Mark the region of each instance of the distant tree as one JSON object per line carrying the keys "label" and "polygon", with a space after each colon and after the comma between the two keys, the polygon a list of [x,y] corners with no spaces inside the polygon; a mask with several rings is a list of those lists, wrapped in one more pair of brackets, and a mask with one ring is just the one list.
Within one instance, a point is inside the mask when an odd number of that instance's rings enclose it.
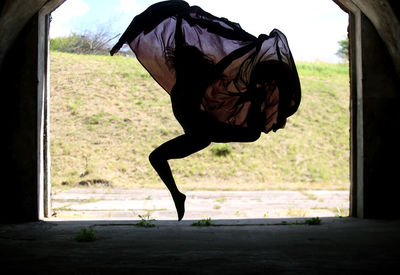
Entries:
{"label": "distant tree", "polygon": [[50,39],[50,50],[83,54],[108,54],[110,47],[109,42],[116,38],[120,34],[116,35],[111,35],[105,28],[101,28],[95,32],[86,31],[82,34],[73,33],[66,37],[61,37]]}
{"label": "distant tree", "polygon": [[339,46],[339,50],[337,51],[336,55],[338,55],[342,60],[347,61],[349,60],[349,41],[347,37],[345,39],[338,41]]}
{"label": "distant tree", "polygon": [[68,36],[64,37],[51,38],[50,41],[50,50],[56,51],[67,52],[75,52],[79,46],[81,38],[80,36],[74,33],[73,33]]}

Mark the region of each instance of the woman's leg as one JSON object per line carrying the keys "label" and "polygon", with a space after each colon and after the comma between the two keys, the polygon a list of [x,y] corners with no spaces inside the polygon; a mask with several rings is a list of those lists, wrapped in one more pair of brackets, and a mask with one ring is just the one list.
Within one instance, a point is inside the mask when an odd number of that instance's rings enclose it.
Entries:
{"label": "woman's leg", "polygon": [[201,150],[208,146],[211,142],[206,138],[201,138],[190,136],[185,134],[168,141],[157,148],[149,155],[150,162],[170,192],[174,201],[178,215],[178,220],[182,220],[185,210],[184,205],[186,196],[179,191],[174,180],[168,161],[170,159],[178,159],[183,158]]}

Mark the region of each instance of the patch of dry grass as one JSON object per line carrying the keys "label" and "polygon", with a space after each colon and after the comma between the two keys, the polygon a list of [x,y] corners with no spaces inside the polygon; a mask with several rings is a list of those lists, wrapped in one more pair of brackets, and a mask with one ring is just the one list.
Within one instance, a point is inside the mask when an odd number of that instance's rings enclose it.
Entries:
{"label": "patch of dry grass", "polygon": [[[112,183],[114,187],[133,188],[165,188],[148,161],[148,154],[161,143],[183,133],[172,113],[168,94],[157,85],[135,58],[81,55],[51,52],[51,84],[50,115],[51,167],[52,186],[59,187],[63,184],[72,186],[83,180],[102,179]],[[232,143],[222,148],[226,154],[217,155],[222,150],[214,145],[185,159],[170,161],[177,183],[184,190],[257,190],[274,189],[303,190],[318,189],[347,190],[349,186],[349,82],[346,65],[337,65],[310,63],[300,63],[299,68],[303,92],[303,100],[299,110],[289,121],[285,129],[263,136],[255,143]]]}

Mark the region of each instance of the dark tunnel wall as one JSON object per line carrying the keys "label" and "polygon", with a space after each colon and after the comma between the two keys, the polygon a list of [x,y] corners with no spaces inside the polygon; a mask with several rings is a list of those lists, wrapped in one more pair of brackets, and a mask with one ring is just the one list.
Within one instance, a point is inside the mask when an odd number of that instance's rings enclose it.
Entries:
{"label": "dark tunnel wall", "polygon": [[398,178],[398,168],[400,152],[399,139],[400,141],[400,114],[399,110],[400,102],[400,79],[394,67],[389,53],[386,48],[384,43],[377,33],[368,18],[364,18],[362,39],[363,49],[362,55],[363,61],[363,72],[362,76],[363,94],[363,108],[364,134],[363,138],[364,150],[364,180],[363,184],[364,188],[363,192],[364,208],[363,210],[365,218],[396,218],[400,217],[398,199],[400,192],[400,186]]}
{"label": "dark tunnel wall", "polygon": [[396,16],[399,21],[400,19],[400,1],[396,0],[388,0],[389,3]]}
{"label": "dark tunnel wall", "polygon": [[37,143],[38,143],[36,131],[38,118],[37,113],[37,88],[38,84],[37,73],[37,47],[35,47],[35,41],[37,41],[37,16],[34,16],[21,32],[11,50],[7,55],[4,61],[0,74],[2,86],[3,108],[3,131],[4,144],[6,144],[6,158],[4,164],[4,175],[7,180],[2,180],[1,187],[1,205],[3,210],[8,209],[2,213],[2,219],[9,221],[30,221],[37,220],[37,187],[36,183],[38,175],[37,172]]}

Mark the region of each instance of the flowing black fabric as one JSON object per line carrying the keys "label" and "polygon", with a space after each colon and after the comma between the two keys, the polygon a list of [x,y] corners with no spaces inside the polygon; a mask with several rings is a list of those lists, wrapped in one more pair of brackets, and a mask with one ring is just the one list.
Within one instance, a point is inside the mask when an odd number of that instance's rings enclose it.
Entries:
{"label": "flowing black fabric", "polygon": [[[248,127],[252,103],[257,105],[257,111],[264,117],[261,131],[268,132],[272,129],[282,128],[287,118],[296,112],[299,106],[301,97],[300,83],[294,61],[285,35],[276,29],[272,30],[269,35],[262,34],[258,37],[253,36],[242,29],[239,24],[231,22],[224,18],[218,18],[206,12],[197,6],[189,6],[186,2],[174,0],[156,3],[140,14],[136,16],[111,51],[111,55],[115,54],[121,48],[124,43],[128,44],[140,62],[157,82],[170,94],[176,82],[176,73],[173,66],[168,61],[166,51],[185,45],[193,46],[198,49],[216,64],[216,70],[220,72],[220,77],[208,85],[205,91],[200,108],[221,122],[233,125]],[[276,81],[278,85],[274,88],[265,88],[264,96],[260,97],[255,96],[250,92],[259,78]],[[260,98],[261,102],[255,102],[254,98]]]}

